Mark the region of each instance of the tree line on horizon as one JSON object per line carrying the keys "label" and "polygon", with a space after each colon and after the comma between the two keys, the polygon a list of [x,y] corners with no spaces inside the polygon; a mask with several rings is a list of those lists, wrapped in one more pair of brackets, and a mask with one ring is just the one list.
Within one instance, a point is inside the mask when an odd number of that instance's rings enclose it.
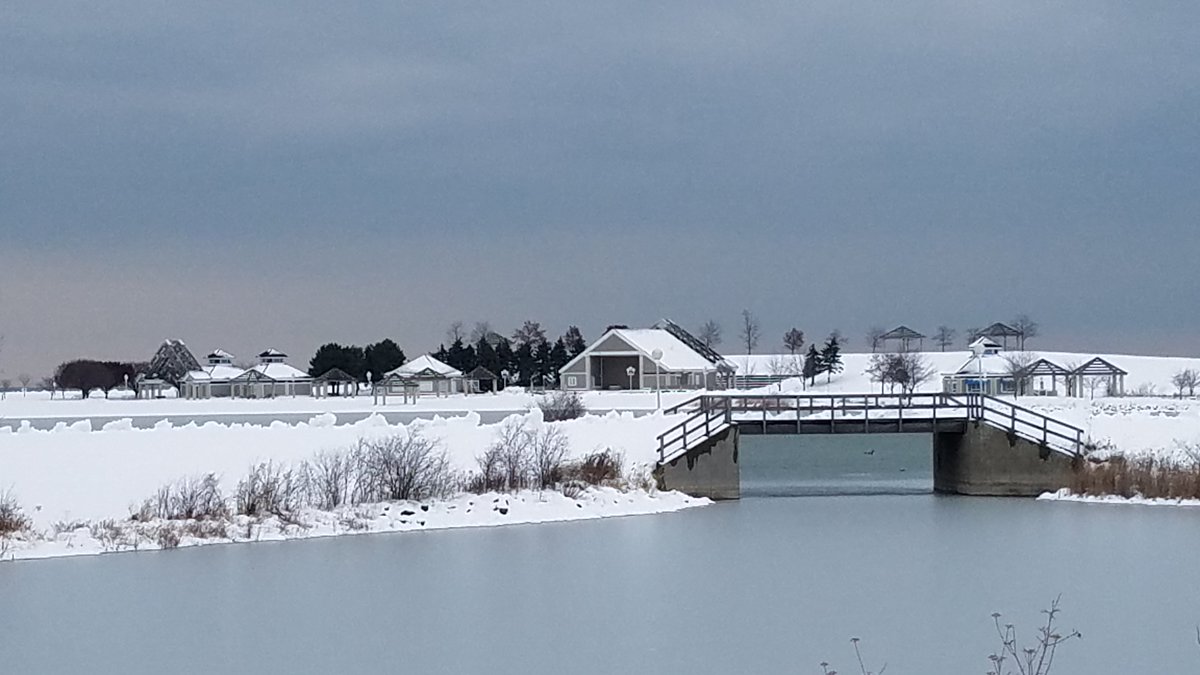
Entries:
{"label": "tree line on horizon", "polygon": [[[487,322],[478,322],[468,335],[461,321],[452,323],[438,349],[430,353],[432,357],[466,374],[481,366],[499,379],[507,374],[505,383],[519,386],[550,385],[556,382],[559,370],[586,348],[587,344],[579,328],[573,325],[552,342],[539,322],[527,320],[509,338],[495,332]],[[379,355],[379,345],[373,345],[366,348],[329,343],[321,346],[309,363],[309,375],[316,377],[335,367],[364,382],[369,371],[372,382],[378,382],[383,376],[407,362],[403,351],[388,339],[387,360],[371,359],[372,354]]]}

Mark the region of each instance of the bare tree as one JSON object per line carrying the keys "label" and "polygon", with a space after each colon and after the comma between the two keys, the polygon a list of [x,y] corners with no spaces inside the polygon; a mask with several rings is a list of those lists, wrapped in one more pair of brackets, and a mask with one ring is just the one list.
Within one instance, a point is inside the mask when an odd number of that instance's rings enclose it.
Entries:
{"label": "bare tree", "polygon": [[784,346],[788,349],[790,354],[794,355],[801,350],[805,342],[804,332],[794,327],[785,333],[783,340]]}
{"label": "bare tree", "polygon": [[23,373],[18,376],[18,379],[22,385],[22,389],[23,395],[27,392],[28,387],[32,379],[32,377],[27,373]]}
{"label": "bare tree", "polygon": [[1013,380],[1013,397],[1027,394],[1028,385],[1032,377],[1029,373],[1029,369],[1037,360],[1037,355],[1023,351],[1008,354],[1004,356],[1005,366],[1005,374]]}
{"label": "bare tree", "polygon": [[1182,398],[1186,389],[1188,396],[1195,396],[1195,387],[1200,386],[1200,372],[1189,368],[1177,372],[1172,378],[1172,383],[1177,389],[1177,393],[1178,397]]}
{"label": "bare tree", "polygon": [[970,327],[964,330],[964,340],[967,345],[968,346],[978,338],[981,331],[978,327]]}
{"label": "bare tree", "polygon": [[713,348],[722,343],[722,330],[720,325],[717,321],[709,319],[701,326],[698,337],[707,347]]}
{"label": "bare tree", "polygon": [[767,366],[768,374],[777,377],[799,377],[801,372],[802,367],[797,356],[793,354],[788,356],[780,355],[773,356],[768,362]]}
{"label": "bare tree", "polygon": [[935,370],[924,355],[918,352],[902,352],[890,354],[876,354],[872,355],[867,371],[872,381],[880,383],[882,393],[886,385],[892,392],[898,386],[904,395],[910,398],[916,389],[933,377]]}
{"label": "bare tree", "polygon": [[467,336],[465,332],[464,323],[456,320],[450,324],[446,332],[446,340],[447,344],[452,344],[458,341],[466,340]]}
{"label": "bare tree", "polygon": [[872,326],[868,329],[865,337],[867,342],[871,347],[872,353],[875,353],[879,345],[880,339],[884,333],[884,329],[878,326]]}
{"label": "bare tree", "polygon": [[0,399],[6,398],[7,391],[11,388],[12,384],[12,379],[0,379]]}
{"label": "bare tree", "polygon": [[956,331],[948,326],[944,325],[940,325],[936,330],[934,337],[935,344],[937,344],[943,352],[949,347],[953,345],[956,335]]}
{"label": "bare tree", "polygon": [[472,345],[478,344],[480,340],[488,338],[494,332],[489,322],[487,321],[477,321],[473,327],[469,338]]}
{"label": "bare tree", "polygon": [[745,346],[747,354],[752,354],[754,349],[757,345],[761,336],[761,329],[758,319],[747,309],[742,310],[742,327],[739,335],[740,339]]}
{"label": "bare tree", "polygon": [[1026,340],[1039,336],[1039,324],[1026,314],[1022,313],[1013,319],[1012,326],[1019,332],[1018,343],[1019,349],[1023,351],[1025,347]]}

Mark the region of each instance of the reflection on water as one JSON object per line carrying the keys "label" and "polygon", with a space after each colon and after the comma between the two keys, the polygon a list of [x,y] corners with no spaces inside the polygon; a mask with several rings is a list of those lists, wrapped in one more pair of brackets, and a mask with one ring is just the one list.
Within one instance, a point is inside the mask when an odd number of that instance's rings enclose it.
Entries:
{"label": "reflection on water", "polygon": [[741,436],[739,458],[743,497],[914,494],[931,493],[933,488],[932,463],[932,440],[929,434],[879,434],[875,435],[745,435]]}

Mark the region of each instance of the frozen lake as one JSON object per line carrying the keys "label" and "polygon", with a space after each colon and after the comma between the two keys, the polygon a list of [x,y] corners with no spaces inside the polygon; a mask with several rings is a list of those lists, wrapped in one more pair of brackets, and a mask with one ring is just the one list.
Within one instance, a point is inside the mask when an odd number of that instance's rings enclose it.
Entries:
{"label": "frozen lake", "polygon": [[1176,508],[1122,507],[930,495],[928,437],[746,437],[742,461],[747,499],[674,514],[579,523],[357,537],[0,564],[0,670],[7,672],[227,672],[820,673],[820,660],[852,673],[850,637],[858,636],[875,668],[887,660],[889,673],[984,673],[996,643],[989,614],[999,610],[1031,636],[1041,609],[1062,593],[1064,627],[1082,630],[1084,639],[1061,648],[1054,674],[1192,672],[1200,661],[1194,627],[1200,620],[1200,511]]}

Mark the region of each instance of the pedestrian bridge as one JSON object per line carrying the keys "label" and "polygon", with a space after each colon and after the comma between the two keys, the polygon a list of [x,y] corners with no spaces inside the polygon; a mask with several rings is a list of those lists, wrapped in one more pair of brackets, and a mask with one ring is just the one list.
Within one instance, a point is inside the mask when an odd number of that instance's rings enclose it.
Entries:
{"label": "pedestrian bridge", "polygon": [[738,441],[741,434],[856,434],[923,433],[932,435],[935,491],[965,494],[1031,495],[1065,486],[1073,462],[1083,454],[1087,434],[1081,429],[1034,410],[995,397],[976,394],[938,393],[902,394],[702,394],[664,411],[685,417],[658,437],[658,477],[662,487],[720,499],[736,498],[741,494],[737,467]]}

